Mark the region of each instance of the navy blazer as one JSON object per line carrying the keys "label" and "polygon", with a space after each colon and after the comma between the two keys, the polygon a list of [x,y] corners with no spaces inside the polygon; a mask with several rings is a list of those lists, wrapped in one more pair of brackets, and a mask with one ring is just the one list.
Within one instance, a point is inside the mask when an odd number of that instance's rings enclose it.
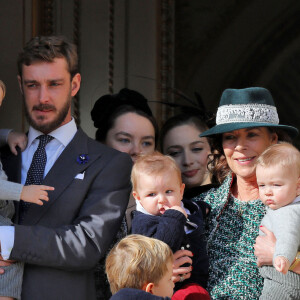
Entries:
{"label": "navy blazer", "polygon": [[142,290],[135,289],[131,288],[124,288],[120,290],[109,299],[112,300],[172,300],[168,297],[162,297],[151,294]]}
{"label": "navy blazer", "polygon": [[[163,241],[168,244],[174,253],[180,249],[190,250],[195,255],[192,257],[193,263],[193,270],[190,278],[181,283],[180,281],[175,284],[175,290],[176,290],[189,283],[197,283],[205,288],[207,284],[208,274],[208,256],[206,247],[207,243],[205,233],[205,228],[203,212],[196,203],[184,199],[183,202],[185,207],[190,211],[190,215],[188,215],[188,221],[185,217],[183,213],[173,209],[168,210],[161,216],[148,215],[138,211],[134,212],[132,223],[132,233],[145,235],[146,236],[156,238]],[[185,231],[185,225],[190,231],[187,235]],[[188,223],[194,223],[195,227],[191,227]],[[206,207],[204,204],[203,208],[204,212]]]}

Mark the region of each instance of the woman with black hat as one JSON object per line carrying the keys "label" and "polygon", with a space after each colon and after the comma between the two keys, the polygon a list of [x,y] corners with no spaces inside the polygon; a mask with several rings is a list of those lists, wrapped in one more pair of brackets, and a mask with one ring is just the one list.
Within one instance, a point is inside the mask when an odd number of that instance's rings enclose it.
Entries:
{"label": "woman with black hat", "polygon": [[[122,152],[128,153],[131,157],[133,162],[137,159],[140,154],[149,154],[153,152],[155,148],[158,135],[158,127],[146,99],[143,95],[136,91],[124,88],[116,94],[102,96],[96,101],[92,110],[91,115],[94,125],[97,129],[96,134],[96,140]],[[95,275],[96,282],[97,300],[109,299],[111,295],[108,282],[104,273],[104,260],[98,264]],[[126,222],[124,221],[118,234],[115,242],[125,236],[128,232],[131,225],[131,213],[135,208],[135,202],[132,196],[130,197],[128,206],[126,212]]]}
{"label": "woman with black hat", "polygon": [[[222,185],[218,188],[214,188],[193,200],[204,201],[211,205],[211,211],[208,222],[208,252],[210,261],[208,289],[211,294],[212,299],[258,299],[261,293],[263,281],[259,274],[257,263],[253,248],[261,220],[265,213],[265,207],[259,199],[258,189],[255,172],[257,158],[266,148],[280,140],[286,140],[297,135],[299,130],[290,126],[280,125],[275,105],[270,92],[264,88],[255,87],[243,89],[228,89],[223,92],[217,113],[216,126],[204,132],[199,136],[212,138],[214,151],[212,161],[213,173]],[[266,261],[271,264],[272,253]]]}
{"label": "woman with black hat", "polygon": [[137,159],[138,155],[152,153],[155,148],[158,135],[158,127],[145,97],[136,91],[125,88],[123,88],[117,94],[109,95],[104,95],[97,100],[91,112],[92,119],[97,130],[96,135],[96,140],[105,144],[115,149],[129,154],[134,162]]}
{"label": "woman with black hat", "polygon": [[[133,162],[142,154],[150,154],[155,150],[158,137],[158,127],[156,121],[148,104],[148,100],[144,96],[138,92],[127,88],[123,88],[116,94],[110,94],[102,96],[96,101],[92,110],[91,115],[94,125],[97,129],[96,134],[96,140],[119,151],[127,153],[131,156]],[[129,228],[131,224],[131,212],[135,207],[135,202],[132,197],[126,212],[127,224]]]}

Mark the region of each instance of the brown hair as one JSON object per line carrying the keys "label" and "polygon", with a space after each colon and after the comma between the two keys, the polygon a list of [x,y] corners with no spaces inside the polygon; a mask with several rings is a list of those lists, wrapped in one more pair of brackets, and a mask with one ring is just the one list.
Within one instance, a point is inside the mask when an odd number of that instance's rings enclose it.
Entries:
{"label": "brown hair", "polygon": [[170,172],[175,172],[178,177],[180,183],[182,183],[181,172],[178,166],[173,158],[169,156],[164,155],[157,151],[153,152],[155,153],[140,156],[133,166],[131,174],[131,179],[133,190],[136,190],[139,176],[141,175],[141,173],[148,175],[159,175],[163,173]]}
{"label": "brown hair", "polygon": [[167,262],[173,262],[173,254],[169,246],[165,243],[159,240],[135,234],[133,234],[124,238],[117,244],[113,248],[109,253],[106,259],[106,263],[105,267],[112,294],[114,294],[122,288],[129,288],[142,289],[143,285],[149,283],[157,284],[167,271]]}
{"label": "brown hair", "polygon": [[[161,150],[163,153],[164,141],[165,137],[170,130],[179,126],[186,125],[191,125],[198,129],[201,133],[209,129],[208,125],[200,117],[186,113],[182,113],[177,115],[176,115],[167,120],[163,125],[161,129],[160,136],[160,144]],[[210,146],[211,146],[211,142],[210,138],[205,137],[207,140]]]}
{"label": "brown hair", "polygon": [[28,66],[37,61],[53,62],[55,58],[65,58],[67,62],[68,68],[72,79],[77,72],[78,74],[78,59],[76,46],[72,43],[68,41],[65,37],[61,36],[38,36],[31,39],[25,46],[22,52],[19,54],[17,63],[19,76],[22,77],[22,66],[24,65]]}
{"label": "brown hair", "polygon": [[300,154],[299,150],[290,143],[283,142],[278,144],[273,145],[267,148],[259,157],[256,164],[265,167],[280,166],[286,168],[292,169],[296,168],[298,176],[300,176]]}
{"label": "brown hair", "polygon": [[[222,134],[218,134],[220,135],[216,135],[212,136],[212,148],[214,149],[213,153],[209,155],[209,163],[208,161],[209,166],[214,178],[220,183],[221,183],[225,180],[226,176],[230,173],[231,169],[229,167],[225,157],[222,142]],[[278,137],[278,141],[281,141],[291,143],[291,137],[284,131],[278,128],[266,127],[268,130],[270,134],[272,134],[276,133]]]}
{"label": "brown hair", "polygon": [[3,93],[3,99],[4,99],[6,92],[6,87],[3,81],[1,79],[0,81],[0,88],[2,89]]}

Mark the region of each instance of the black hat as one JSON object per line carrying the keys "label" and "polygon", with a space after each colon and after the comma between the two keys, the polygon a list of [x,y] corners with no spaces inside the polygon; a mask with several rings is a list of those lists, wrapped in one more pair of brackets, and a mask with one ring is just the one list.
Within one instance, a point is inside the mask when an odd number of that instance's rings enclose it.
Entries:
{"label": "black hat", "polygon": [[119,94],[107,95],[101,96],[95,103],[93,108],[91,112],[91,116],[94,123],[94,127],[98,128],[102,128],[106,126],[110,118],[119,107],[124,106],[132,106],[134,109],[142,111],[147,115],[152,116],[151,108],[148,106],[147,99],[143,95],[136,91],[124,88],[119,91]]}

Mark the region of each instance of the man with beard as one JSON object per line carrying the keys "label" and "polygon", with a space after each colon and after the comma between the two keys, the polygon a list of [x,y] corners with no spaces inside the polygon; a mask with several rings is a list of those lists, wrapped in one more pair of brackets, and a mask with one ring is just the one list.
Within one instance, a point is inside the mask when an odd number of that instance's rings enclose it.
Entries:
{"label": "man with beard", "polygon": [[27,184],[29,175],[35,180],[37,171],[32,171],[34,165],[40,166],[45,159],[38,157],[38,163],[34,162],[43,137],[48,140],[44,145],[46,161],[42,184],[55,187],[54,191],[49,193],[49,201],[42,206],[16,205],[15,225],[0,227],[0,243],[3,259],[21,261],[25,263],[22,291],[22,300],[31,299],[95,299],[93,268],[107,250],[119,228],[127,205],[130,191],[130,182],[131,160],[129,156],[107,147],[91,139],[76,125],[71,113],[71,101],[80,88],[81,77],[77,68],[77,55],[75,46],[62,37],[36,37],[29,41],[20,54],[18,60],[18,79],[23,98],[27,119],[30,125],[27,148],[15,159],[6,149],[2,149],[2,162],[10,180]]}

